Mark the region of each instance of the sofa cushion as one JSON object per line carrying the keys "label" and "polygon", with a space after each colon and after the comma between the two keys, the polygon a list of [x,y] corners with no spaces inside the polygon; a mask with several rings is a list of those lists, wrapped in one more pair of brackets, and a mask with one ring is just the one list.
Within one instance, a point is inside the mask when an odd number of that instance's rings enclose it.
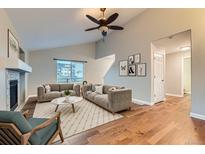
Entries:
{"label": "sofa cushion", "polygon": [[62,96],[62,93],[58,91],[52,91],[48,93],[46,93],[44,97],[45,97],[45,99],[49,100],[57,98]]}
{"label": "sofa cushion", "polygon": [[104,85],[103,88],[103,92],[104,94],[108,94],[109,93],[109,89],[113,87],[115,87],[117,89],[121,88],[117,86],[108,85]]}
{"label": "sofa cushion", "polygon": [[51,87],[49,85],[45,85],[46,94],[47,93],[51,91]]}
{"label": "sofa cushion", "polygon": [[94,93],[96,90],[95,86],[101,86],[101,84],[93,84],[91,85],[91,89]]}
{"label": "sofa cushion", "polygon": [[[40,138],[41,140],[40,144],[44,144],[43,145],[48,143],[48,142],[57,129],[57,120],[54,121],[48,126],[36,132]],[[49,119],[43,118],[31,118],[29,119],[28,120],[28,121],[32,127],[33,128],[41,124],[47,120]]]}
{"label": "sofa cushion", "polygon": [[94,102],[99,105],[105,108],[109,108],[109,104],[110,104],[108,97],[108,94],[104,94],[102,95],[96,95],[94,99]]}
{"label": "sofa cushion", "polygon": [[94,98],[96,95],[100,95],[94,92],[92,92],[86,96],[88,97],[87,98],[91,100],[94,100]]}
{"label": "sofa cushion", "polygon": [[72,90],[73,88],[73,84],[60,84],[60,91],[68,90]]}
{"label": "sofa cushion", "polygon": [[58,84],[49,84],[51,88],[51,91],[60,91],[60,85]]}
{"label": "sofa cushion", "polygon": [[86,93],[86,97],[87,96],[91,93],[93,92],[89,90],[90,91],[86,91],[85,95]]}
{"label": "sofa cushion", "polygon": [[[19,129],[22,134],[26,133],[32,130],[33,127],[30,124],[25,118],[21,112],[5,111],[0,111],[0,122],[11,123],[15,124],[18,129]],[[40,135],[39,137],[37,133],[35,133],[30,137],[29,142],[32,144],[40,144],[41,140]]]}
{"label": "sofa cushion", "polygon": [[95,92],[99,94],[103,94],[103,86],[95,86],[95,90],[96,88]]}

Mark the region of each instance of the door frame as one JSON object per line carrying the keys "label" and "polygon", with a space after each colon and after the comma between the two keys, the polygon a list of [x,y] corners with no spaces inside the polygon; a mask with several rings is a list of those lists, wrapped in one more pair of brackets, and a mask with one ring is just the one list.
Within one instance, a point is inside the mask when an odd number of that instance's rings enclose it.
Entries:
{"label": "door frame", "polygon": [[[183,68],[182,69],[183,69],[183,73],[182,73],[182,83],[183,85],[182,84],[183,98],[185,93],[184,93],[184,62],[186,58],[190,58],[190,63],[191,63],[191,66],[192,66],[192,56],[190,55],[190,56],[184,56],[182,62],[183,63],[182,66]],[[191,95],[192,92],[191,91],[192,90],[192,86],[190,90],[190,93],[186,93]],[[192,81],[192,74],[191,74],[191,81]],[[191,71],[192,71],[192,67],[190,67],[191,68]],[[192,84],[192,82],[191,83]],[[191,51],[190,51],[191,52]],[[191,72],[192,73],[192,72]]]}

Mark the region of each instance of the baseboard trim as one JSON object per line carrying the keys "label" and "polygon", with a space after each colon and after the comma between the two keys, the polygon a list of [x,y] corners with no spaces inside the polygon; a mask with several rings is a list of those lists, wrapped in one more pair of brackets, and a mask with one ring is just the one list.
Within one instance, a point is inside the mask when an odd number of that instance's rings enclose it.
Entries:
{"label": "baseboard trim", "polygon": [[132,102],[139,105],[150,105],[150,106],[154,104],[153,102],[149,102],[137,99],[133,98],[132,97]]}
{"label": "baseboard trim", "polygon": [[191,112],[190,115],[190,117],[196,118],[201,120],[205,120],[205,115],[203,115]]}
{"label": "baseboard trim", "polygon": [[167,97],[168,96],[180,97],[184,97],[184,95],[179,95],[170,93],[166,93]]}

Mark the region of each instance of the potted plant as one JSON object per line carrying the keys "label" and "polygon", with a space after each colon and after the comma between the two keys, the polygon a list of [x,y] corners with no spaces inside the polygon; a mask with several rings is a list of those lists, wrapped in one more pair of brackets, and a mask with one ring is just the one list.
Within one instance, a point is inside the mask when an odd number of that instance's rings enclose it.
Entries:
{"label": "potted plant", "polygon": [[71,94],[69,90],[65,90],[64,92],[65,96],[65,99],[68,103],[69,101],[69,95]]}

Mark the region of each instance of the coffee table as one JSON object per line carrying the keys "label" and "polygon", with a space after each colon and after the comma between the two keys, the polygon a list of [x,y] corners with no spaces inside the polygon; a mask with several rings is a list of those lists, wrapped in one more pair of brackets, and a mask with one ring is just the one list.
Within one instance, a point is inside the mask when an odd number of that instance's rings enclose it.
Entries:
{"label": "coffee table", "polygon": [[52,104],[56,105],[55,113],[56,112],[57,112],[59,105],[71,105],[72,107],[73,113],[75,113],[75,108],[74,104],[82,100],[82,97],[73,96],[69,96],[69,97],[67,100],[66,97],[62,97],[58,98],[52,100],[51,103],[54,103]]}

